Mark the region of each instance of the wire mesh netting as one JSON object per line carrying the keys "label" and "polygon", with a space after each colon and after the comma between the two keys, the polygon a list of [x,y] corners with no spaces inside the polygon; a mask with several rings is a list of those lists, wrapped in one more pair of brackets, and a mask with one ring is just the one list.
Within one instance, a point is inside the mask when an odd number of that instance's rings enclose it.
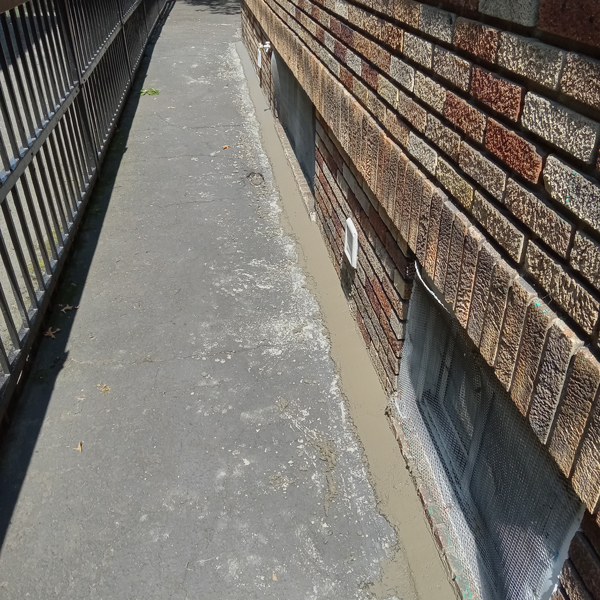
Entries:
{"label": "wire mesh netting", "polygon": [[464,596],[488,600],[531,600],[549,597],[556,584],[569,542],[581,521],[582,507],[563,476],[489,368],[467,342],[463,329],[437,302],[421,283],[416,282],[412,294],[399,377],[399,394],[394,411],[401,424],[404,449],[429,511],[445,533],[444,545]]}

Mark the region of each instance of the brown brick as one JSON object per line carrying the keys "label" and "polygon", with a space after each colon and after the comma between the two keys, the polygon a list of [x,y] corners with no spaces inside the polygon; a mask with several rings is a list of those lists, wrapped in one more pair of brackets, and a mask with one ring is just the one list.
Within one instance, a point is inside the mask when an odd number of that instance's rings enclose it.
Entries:
{"label": "brown brick", "polygon": [[564,564],[560,577],[560,582],[567,593],[569,600],[593,600],[592,597],[586,588],[580,576],[570,560],[566,560]]}
{"label": "brown brick", "polygon": [[394,0],[394,17],[399,21],[416,29],[419,27],[419,14],[420,4],[411,0]]}
{"label": "brown brick", "polygon": [[385,21],[381,34],[380,38],[382,42],[388,45],[393,49],[401,52],[403,47],[403,30],[388,21]]}
{"label": "brown brick", "polygon": [[485,317],[479,347],[482,356],[490,366],[494,366],[503,319],[507,303],[508,292],[513,281],[517,275],[516,271],[509,267],[505,261],[501,260],[495,264],[492,273]]}
{"label": "brown brick", "polygon": [[446,196],[436,188],[432,196],[430,208],[427,242],[425,256],[425,260],[422,262],[423,268],[432,279],[435,273],[436,257],[438,245],[438,240],[442,206],[446,200]]}
{"label": "brown brick", "polygon": [[537,151],[534,145],[530,143],[512,131],[490,118],[488,120],[485,138],[485,146],[494,154],[509,166],[514,169],[531,182],[537,183],[542,169],[542,157]]}
{"label": "brown brick", "polygon": [[435,46],[433,54],[433,71],[440,76],[449,81],[454,85],[465,92],[469,90],[471,73],[471,63],[456,54],[438,46]]}
{"label": "brown brick", "polygon": [[568,95],[587,105],[600,109],[600,62],[579,54],[569,53],[561,76],[560,88],[563,93]]}
{"label": "brown brick", "polygon": [[417,242],[415,253],[422,266],[425,263],[427,250],[427,243],[430,221],[431,199],[436,190],[432,189],[432,195],[424,194],[423,196],[420,209]]}
{"label": "brown brick", "polygon": [[409,130],[393,111],[387,110],[384,124],[386,128],[392,135],[403,147],[407,146]]}
{"label": "brown brick", "polygon": [[466,180],[457,173],[447,161],[439,158],[437,163],[436,176],[438,180],[464,208],[470,211],[472,206],[473,198],[473,188]]}
{"label": "brown brick", "polygon": [[581,524],[581,528],[584,534],[592,545],[599,557],[600,555],[600,527],[597,523],[595,518],[587,509]]}
{"label": "brown brick", "polygon": [[420,193],[413,195],[411,207],[409,235],[407,241],[410,247],[413,251],[416,250],[419,224],[420,219],[421,207],[422,203],[430,204],[432,194],[434,187],[428,180],[421,176],[420,189]]}
{"label": "brown brick", "polygon": [[342,22],[340,25],[340,38],[346,45],[350,47],[354,47],[354,30],[349,27]]}
{"label": "brown brick", "polygon": [[546,305],[538,299],[529,304],[522,333],[521,343],[510,391],[511,397],[523,415],[527,414],[531,395],[544,345],[547,331],[555,317]]}
{"label": "brown brick", "polygon": [[556,320],[550,326],[541,360],[536,382],[530,402],[529,419],[532,429],[543,444],[547,442],[558,404],[572,355],[582,343],[570,329],[561,320]]}
{"label": "brown brick", "polygon": [[569,549],[569,558],[578,572],[585,585],[595,600],[600,599],[600,559],[590,543],[582,533],[578,532],[574,536]]}
{"label": "brown brick", "polygon": [[445,200],[442,205],[437,245],[435,273],[432,279],[439,290],[443,292],[445,281],[452,238],[452,228],[454,219],[458,211],[454,205],[449,200]]}
{"label": "brown brick", "polygon": [[546,201],[521,186],[513,180],[509,179],[504,201],[508,209],[522,222],[526,225],[550,247],[561,256],[566,256],[571,236],[572,225],[561,217]]}
{"label": "brown brick", "polygon": [[452,307],[456,299],[457,290],[459,281],[460,271],[465,240],[465,236],[470,226],[470,222],[466,216],[460,212],[456,212],[452,227],[452,234],[443,291],[446,302]]}
{"label": "brown brick", "polygon": [[457,318],[462,327],[466,329],[468,321],[479,252],[484,240],[480,232],[473,226],[466,231],[459,278],[454,309]]}
{"label": "brown brick", "polygon": [[364,113],[357,102],[353,99],[351,99],[349,109],[349,137],[350,149],[349,156],[360,172],[361,169],[362,158],[361,156],[362,122]]}
{"label": "brown brick", "polygon": [[484,114],[461,98],[448,91],[444,109],[444,116],[461,130],[468,136],[478,142],[483,142],[485,128],[487,119]]}
{"label": "brown brick", "polygon": [[570,261],[573,267],[576,269],[598,289],[600,289],[600,245],[584,232],[578,231],[575,237],[574,245],[571,254]]}
{"label": "brown brick", "polygon": [[496,54],[498,43],[498,30],[481,23],[469,20],[463,18],[459,18],[456,23],[454,35],[454,45],[458,48],[476,56],[491,63],[495,61]]}
{"label": "brown brick", "polygon": [[380,203],[383,203],[383,190],[385,183],[385,176],[388,166],[390,147],[386,142],[387,138],[382,128],[379,131],[379,146],[377,162],[377,169],[374,192]]}
{"label": "brown brick", "polygon": [[415,102],[400,90],[399,89],[398,98],[398,112],[412,125],[419,131],[422,132],[425,130],[427,117],[427,111]]}
{"label": "brown brick", "polygon": [[[402,218],[402,212],[404,201],[406,182],[409,171],[408,167],[409,163],[407,157],[399,157],[398,171],[397,175],[396,192],[394,204],[392,221],[399,232],[400,228],[399,226]],[[390,218],[392,209],[390,206]]]}
{"label": "brown brick", "polygon": [[471,95],[499,113],[514,121],[518,119],[520,111],[523,89],[522,87],[512,83],[505,79],[483,70],[475,66],[473,69],[470,91]]}
{"label": "brown brick", "polygon": [[347,69],[342,67],[340,70],[340,81],[348,91],[352,92],[353,82],[353,77],[351,73]]}
{"label": "brown brick", "polygon": [[422,38],[406,32],[404,36],[403,54],[417,63],[427,68],[432,68],[432,55],[433,45]]}
{"label": "brown brick", "polygon": [[376,70],[363,60],[362,65],[361,73],[364,80],[373,90],[378,90],[378,74]]}
{"label": "brown brick", "polygon": [[584,435],[576,462],[572,477],[572,481],[573,487],[580,498],[584,501],[591,512],[596,512],[597,507],[600,496],[600,403],[596,402],[589,418],[588,426]]}
{"label": "brown brick", "polygon": [[518,277],[513,282],[508,292],[504,321],[499,338],[495,364],[495,374],[506,390],[510,388],[518,353],[527,310],[530,301],[536,296],[534,290],[522,279]]}
{"label": "brown brick", "polygon": [[366,149],[367,154],[366,156],[365,171],[363,175],[367,184],[373,190],[375,189],[377,173],[377,163],[379,151],[380,129],[371,117],[367,116],[366,121],[367,125],[366,134],[366,140],[367,144]]}
{"label": "brown brick", "polygon": [[565,476],[569,477],[576,451],[580,441],[600,383],[600,366],[589,350],[582,348],[575,354],[565,388],[564,394],[555,420],[555,424],[549,444],[549,450]]}
{"label": "brown brick", "polygon": [[438,113],[442,113],[446,97],[446,89],[441,86],[419,71],[416,70],[414,84],[414,94]]}
{"label": "brown brick", "polygon": [[386,135],[385,143],[386,147],[386,167],[384,173],[380,199],[387,214],[393,217],[398,165],[399,149]]}
{"label": "brown brick", "polygon": [[454,160],[458,161],[461,139],[459,135],[446,126],[432,114],[428,114],[425,135],[445,153]]}
{"label": "brown brick", "polygon": [[506,180],[506,173],[495,164],[480,153],[477,149],[465,142],[463,142],[460,149],[459,166],[472,178],[489,192],[493,196],[498,200],[501,200],[504,192]]}
{"label": "brown brick", "polygon": [[535,242],[529,242],[526,254],[526,269],[550,295],[555,302],[581,326],[587,333],[591,334],[598,319],[598,313],[600,305],[579,283],[556,262]]}
{"label": "brown brick", "polygon": [[476,346],[479,346],[484,323],[485,315],[493,272],[496,264],[500,260],[500,255],[495,251],[489,243],[485,242],[482,246],[479,253],[471,300],[467,330],[469,336]]}
{"label": "brown brick", "polygon": [[538,26],[541,30],[549,32],[561,37],[577,41],[595,47],[600,47],[600,4],[595,0],[541,0],[540,6]]}

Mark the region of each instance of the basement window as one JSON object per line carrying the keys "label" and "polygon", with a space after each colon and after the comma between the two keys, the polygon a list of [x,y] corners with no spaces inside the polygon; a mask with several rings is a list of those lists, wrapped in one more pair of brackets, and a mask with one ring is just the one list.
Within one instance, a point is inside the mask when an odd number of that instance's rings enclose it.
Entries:
{"label": "basement window", "polygon": [[465,336],[464,330],[420,282],[414,282],[399,377],[399,393],[394,411],[401,424],[402,445],[439,540],[464,597],[488,600],[538,600],[550,598],[567,554],[569,543],[581,522],[583,507],[549,455],[487,365]]}

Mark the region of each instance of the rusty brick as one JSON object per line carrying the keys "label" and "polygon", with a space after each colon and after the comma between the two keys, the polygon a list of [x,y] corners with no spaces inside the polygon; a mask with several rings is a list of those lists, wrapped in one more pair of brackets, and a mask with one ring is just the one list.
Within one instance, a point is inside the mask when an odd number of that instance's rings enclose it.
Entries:
{"label": "rusty brick", "polygon": [[480,58],[492,64],[495,60],[498,43],[498,30],[481,23],[461,18],[457,19],[453,42],[456,47]]}
{"label": "rusty brick", "polygon": [[470,92],[473,97],[481,101],[492,109],[514,121],[518,119],[520,113],[520,109],[523,91],[522,87],[478,67],[474,66],[472,74]]}
{"label": "rusty brick", "polygon": [[470,222],[466,216],[460,212],[457,212],[452,224],[452,234],[443,291],[446,302],[452,307],[456,299],[457,290],[459,282],[461,264],[466,233],[470,226]]}
{"label": "rusty brick", "polygon": [[558,320],[553,322],[549,329],[537,376],[537,380],[531,397],[529,413],[529,421],[534,432],[544,445],[547,441],[555,415],[571,358],[574,352],[583,344],[562,321]]}
{"label": "rusty brick", "polygon": [[564,258],[568,249],[573,225],[564,219],[542,198],[530,192],[513,180],[509,179],[504,200],[506,206],[511,212],[515,216],[526,225],[550,247]]}
{"label": "rusty brick", "polygon": [[445,281],[452,239],[453,223],[458,210],[447,198],[442,205],[437,243],[435,271],[433,278],[434,283],[440,291],[444,290]]}
{"label": "rusty brick", "polygon": [[468,136],[478,142],[483,142],[487,117],[480,111],[466,102],[466,101],[452,93],[448,91],[444,108],[444,116]]}
{"label": "rusty brick", "polygon": [[594,600],[586,588],[580,576],[570,560],[568,558],[564,564],[560,576],[560,581],[568,596],[568,600]]}
{"label": "rusty brick", "polygon": [[512,283],[508,292],[507,301],[504,320],[499,338],[495,364],[495,374],[506,390],[510,388],[518,353],[528,305],[536,296],[533,288],[518,276]]}
{"label": "rusty brick", "polygon": [[517,274],[505,261],[501,260],[496,263],[493,269],[491,279],[484,324],[482,330],[479,347],[482,356],[490,366],[494,367],[502,325],[507,303],[508,293],[513,280],[516,278]]}
{"label": "rusty brick", "polygon": [[597,48],[600,47],[600,4],[595,0],[541,0],[540,5],[538,27],[544,31]]}
{"label": "rusty brick", "polygon": [[500,256],[489,243],[485,242],[481,247],[478,258],[477,267],[475,275],[468,321],[467,326],[467,333],[476,346],[479,346],[485,318],[485,313],[492,279],[492,275],[496,263],[500,260]]}
{"label": "rusty brick", "polygon": [[487,127],[485,135],[485,145],[489,150],[510,167],[514,169],[531,182],[537,183],[542,169],[543,158],[538,152],[535,146],[494,120],[490,118],[487,123]]}
{"label": "rusty brick", "polygon": [[421,265],[432,279],[435,273],[436,256],[438,245],[438,240],[442,206],[447,199],[445,195],[437,189],[435,189],[431,199],[427,240],[425,259]]}
{"label": "rusty brick", "polygon": [[574,356],[561,403],[558,410],[549,444],[549,450],[565,476],[569,477],[577,449],[585,429],[585,425],[593,405],[600,382],[600,366],[588,349],[582,347]]}
{"label": "rusty brick", "polygon": [[548,329],[556,317],[543,302],[536,300],[529,304],[522,333],[521,343],[510,391],[511,397],[523,415],[527,414],[530,400]]}

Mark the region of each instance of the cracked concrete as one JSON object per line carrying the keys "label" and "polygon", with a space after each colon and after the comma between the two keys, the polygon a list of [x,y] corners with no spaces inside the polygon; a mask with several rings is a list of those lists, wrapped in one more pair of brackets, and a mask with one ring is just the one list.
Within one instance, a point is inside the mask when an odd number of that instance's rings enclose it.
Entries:
{"label": "cracked concrete", "polygon": [[[0,458],[0,598],[78,599],[318,599],[450,597],[421,583],[429,569],[439,569],[432,541],[410,564],[395,529],[381,514],[332,358],[330,333],[298,257],[299,248],[281,224],[282,206],[235,45],[240,39],[240,14],[235,2],[184,0],[175,4],[155,46],[150,46],[110,151],[47,325],[60,329],[55,339],[44,338]],[[395,574],[382,585],[382,564],[395,560]],[[260,172],[265,183],[252,187],[246,176]],[[139,96],[145,86],[161,90],[158,96]],[[411,504],[405,518],[424,521]],[[65,313],[60,310],[67,304],[80,307]],[[385,471],[395,475],[400,463]],[[384,503],[396,497],[387,491]]]}

